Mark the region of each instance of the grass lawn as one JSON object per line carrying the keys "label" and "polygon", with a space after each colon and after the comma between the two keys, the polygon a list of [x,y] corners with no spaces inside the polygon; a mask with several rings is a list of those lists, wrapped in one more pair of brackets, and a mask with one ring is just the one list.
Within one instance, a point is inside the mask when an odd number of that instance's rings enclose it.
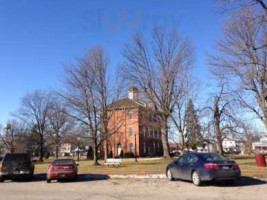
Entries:
{"label": "grass lawn", "polygon": [[[103,159],[98,163],[102,164],[98,166],[94,166],[92,161],[88,160],[80,160],[78,169],[79,173],[80,174],[125,174],[160,174],[165,173],[166,166],[173,160],[161,159],[138,159],[138,162],[135,162],[134,159],[123,159],[122,165],[118,167],[110,167],[103,165]],[[260,178],[267,178],[267,167],[257,167],[255,164],[255,158],[251,157],[241,157],[237,158],[235,157],[236,162],[239,164],[243,176],[255,177]],[[39,163],[35,164],[35,173],[38,174],[42,173],[46,173],[49,165],[52,161],[52,159],[43,161],[43,163]]]}

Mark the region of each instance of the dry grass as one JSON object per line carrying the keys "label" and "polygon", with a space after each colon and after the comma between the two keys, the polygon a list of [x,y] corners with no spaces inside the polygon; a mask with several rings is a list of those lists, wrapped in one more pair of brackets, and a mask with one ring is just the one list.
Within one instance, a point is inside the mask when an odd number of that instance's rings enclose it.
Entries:
{"label": "dry grass", "polygon": [[[159,159],[138,159],[138,162],[135,162],[134,159],[123,159],[122,165],[118,167],[110,167],[103,165],[103,160],[100,160],[100,165],[93,165],[93,161],[84,160],[79,161],[79,174],[160,174],[165,173],[166,166],[173,160]],[[255,159],[250,157],[240,158],[236,159],[236,161],[239,165],[241,169],[243,176],[255,177],[260,178],[267,178],[267,168],[261,167],[257,167],[255,164]],[[43,163],[38,163],[34,166],[36,167],[35,173],[39,174],[40,173],[46,173],[49,165],[52,161],[51,159],[46,161]]]}

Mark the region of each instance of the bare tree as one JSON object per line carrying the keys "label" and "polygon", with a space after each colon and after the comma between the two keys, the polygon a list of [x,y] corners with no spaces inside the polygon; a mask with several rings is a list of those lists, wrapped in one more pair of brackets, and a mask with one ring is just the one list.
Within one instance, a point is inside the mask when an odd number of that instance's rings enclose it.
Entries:
{"label": "bare tree", "polygon": [[182,154],[185,148],[185,120],[186,110],[188,99],[193,99],[194,101],[198,100],[198,97],[201,85],[201,81],[197,80],[191,73],[185,73],[184,76],[183,81],[181,81],[181,84],[179,88],[176,88],[175,94],[175,105],[174,110],[171,116],[172,121],[174,126],[177,130],[176,135],[178,131],[179,142],[181,146],[181,147]]}
{"label": "bare tree", "polygon": [[4,149],[11,153],[14,153],[15,151],[15,141],[16,137],[15,126],[14,128],[15,121],[12,122],[12,125],[10,120],[4,127],[4,131],[3,134],[0,134],[0,140],[2,144]]}
{"label": "bare tree", "polygon": [[231,91],[226,90],[225,84],[219,84],[219,91],[212,94],[208,101],[213,103],[213,105],[209,107],[204,107],[210,111],[210,115],[211,117],[207,126],[208,132],[214,133],[210,135],[209,138],[217,143],[219,153],[222,154],[224,153],[222,144],[224,139],[235,139],[241,137],[242,133],[241,128],[243,124],[239,116],[239,111],[237,101],[235,97]]}
{"label": "bare tree", "polygon": [[[232,11],[237,12],[243,9],[255,9],[255,11],[257,11],[259,17],[261,18],[265,15],[267,15],[267,4],[266,0],[218,0],[218,2],[222,3],[223,7],[222,7],[224,11]],[[263,19],[263,22],[265,21],[266,23],[266,17],[264,21]]]}
{"label": "bare tree", "polygon": [[36,142],[37,142],[39,149],[40,153],[39,158],[40,161],[44,161],[43,160],[46,142],[50,139],[49,135],[50,136],[47,132],[48,128],[48,116],[49,110],[51,106],[50,98],[50,94],[44,91],[40,90],[36,90],[36,91],[27,94],[22,98],[21,103],[20,109],[18,111],[14,116],[19,119],[24,123],[26,124],[28,129],[35,133],[38,137]]}
{"label": "bare tree", "polygon": [[50,108],[48,114],[48,125],[49,133],[53,139],[53,143],[55,146],[55,154],[56,158],[58,158],[59,150],[60,145],[65,136],[67,135],[74,125],[73,121],[70,118],[65,108],[61,102],[56,97],[52,97],[54,98],[51,98],[51,103]]}
{"label": "bare tree", "polygon": [[175,100],[177,97],[176,91],[178,91],[185,74],[192,65],[192,49],[190,41],[183,38],[173,31],[167,33],[162,28],[156,27],[153,32],[151,46],[147,45],[143,38],[143,36],[139,34],[135,35],[131,45],[127,45],[124,50],[123,54],[125,61],[122,66],[123,76],[130,82],[138,87],[155,109],[161,112],[161,131],[164,156],[166,158],[170,158],[168,143],[168,130],[169,128],[168,123],[175,107]]}
{"label": "bare tree", "polygon": [[[107,75],[108,65],[108,60],[104,51],[101,47],[97,47],[90,50],[88,55],[77,60],[77,64],[71,66],[66,69],[65,86],[66,86],[65,91],[59,93],[59,95],[63,100],[68,109],[68,114],[80,124],[77,124],[83,127],[83,137],[86,137],[93,146],[94,156],[94,164],[98,164],[98,152],[99,148],[107,138],[109,130],[108,129],[108,122],[110,118],[108,115],[108,105],[111,101],[112,94],[110,97],[110,94],[113,86],[109,83]],[[101,138],[101,132],[105,136]],[[112,92],[116,95],[116,90]]]}
{"label": "bare tree", "polygon": [[216,71],[219,77],[228,80],[234,90],[236,90],[236,94],[240,101],[241,105],[253,112],[259,117],[267,129],[267,47],[267,16],[266,1],[262,0],[242,0],[236,1],[240,6],[234,13],[227,23],[224,32],[224,39],[219,41],[218,42],[218,55],[211,56],[209,60],[214,72]]}
{"label": "bare tree", "polygon": [[244,120],[241,127],[244,134],[243,133],[243,137],[241,137],[240,142],[241,140],[244,144],[245,149],[245,153],[249,155],[252,154],[252,143],[254,142],[258,142],[260,140],[261,136],[261,135],[257,129],[252,124],[252,123],[247,120]]}
{"label": "bare tree", "polygon": [[27,148],[28,132],[24,124],[18,120],[12,119],[13,120],[8,120],[8,121],[4,128],[4,132],[1,134],[0,135],[0,143],[1,143],[3,148],[8,152],[12,153],[17,152],[27,152]]}

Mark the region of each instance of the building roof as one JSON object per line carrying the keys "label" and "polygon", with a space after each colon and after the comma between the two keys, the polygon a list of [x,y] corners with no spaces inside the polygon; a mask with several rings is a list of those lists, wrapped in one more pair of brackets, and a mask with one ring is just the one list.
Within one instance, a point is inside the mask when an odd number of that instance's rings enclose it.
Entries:
{"label": "building roof", "polygon": [[124,99],[119,100],[109,105],[109,107],[111,110],[112,108],[115,109],[132,108],[136,108],[141,106],[144,107],[144,106],[145,105],[140,102],[138,102],[128,98],[124,98]]}

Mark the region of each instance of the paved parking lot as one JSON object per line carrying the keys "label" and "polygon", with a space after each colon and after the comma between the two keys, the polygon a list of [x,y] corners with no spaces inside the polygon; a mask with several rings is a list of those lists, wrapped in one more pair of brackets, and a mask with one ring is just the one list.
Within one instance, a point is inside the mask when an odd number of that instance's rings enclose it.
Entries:
{"label": "paved parking lot", "polygon": [[248,178],[244,178],[233,185],[226,186],[221,184],[214,185],[208,184],[201,187],[195,187],[192,183],[179,181],[170,182],[165,179],[110,179],[106,176],[95,177],[94,181],[91,176],[80,176],[78,182],[54,182],[47,184],[41,177],[32,182],[6,182],[0,184],[0,200],[51,200],[83,200],[87,199],[98,200],[134,200],[138,199],[157,200],[169,200],[176,199],[197,200],[245,200],[249,200],[253,199],[258,200],[267,200],[267,185],[264,181]]}

